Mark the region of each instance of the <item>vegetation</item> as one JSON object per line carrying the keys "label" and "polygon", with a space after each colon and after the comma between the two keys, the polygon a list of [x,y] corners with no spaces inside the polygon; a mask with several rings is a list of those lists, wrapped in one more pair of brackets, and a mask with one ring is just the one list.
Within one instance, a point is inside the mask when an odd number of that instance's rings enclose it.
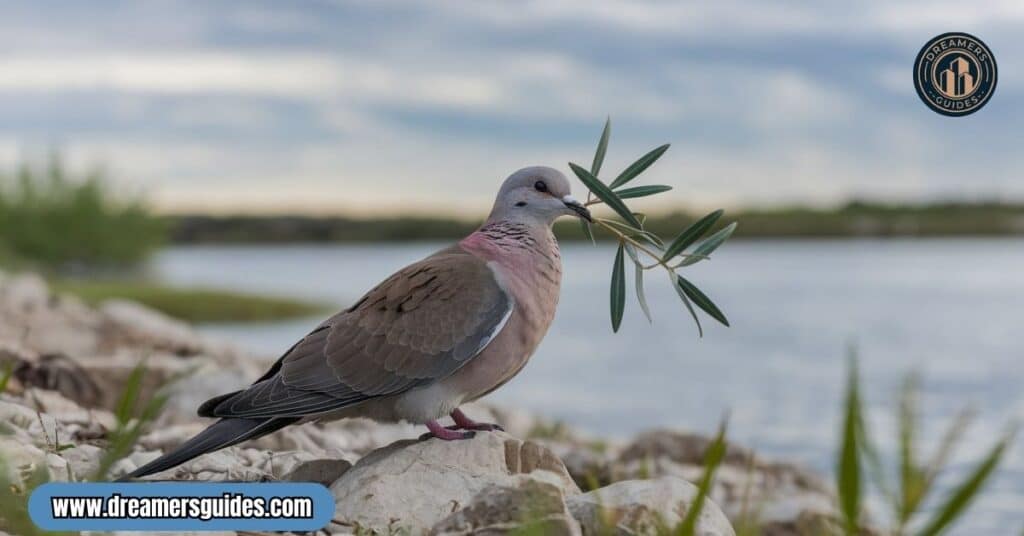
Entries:
{"label": "vegetation", "polygon": [[[945,468],[956,445],[966,430],[971,414],[966,410],[954,419],[932,456],[926,461],[921,461],[917,440],[920,424],[918,408],[918,381],[913,375],[906,380],[901,392],[897,418],[898,460],[896,470],[889,470],[882,461],[872,440],[863,413],[859,381],[855,358],[851,357],[844,406],[836,474],[840,511],[842,515],[842,529],[839,533],[849,536],[863,534],[863,497],[870,481],[879,490],[891,510],[892,527],[883,533],[894,536],[934,536],[944,533],[964,514],[972,501],[977,498],[1001,461],[1015,434],[1012,428],[996,441],[987,454],[948,495],[937,503],[933,511],[927,512],[923,508],[935,489],[938,477]],[[864,475],[869,473],[870,479],[866,481]]]}
{"label": "vegetation", "polygon": [[68,173],[55,155],[41,170],[24,164],[14,175],[0,175],[0,258],[58,270],[129,265],[139,262],[163,243],[166,235],[166,222],[152,215],[141,199],[119,193],[96,171],[77,177]]}
{"label": "vegetation", "polygon": [[219,290],[170,287],[141,281],[61,279],[53,282],[55,291],[74,295],[91,304],[96,304],[105,300],[115,298],[135,301],[179,319],[194,323],[262,321],[309,316],[322,313],[332,308],[329,304],[307,302],[279,297],[262,296]]}
{"label": "vegetation", "polygon": [[[736,230],[735,237],[747,239],[786,238],[809,238],[1004,236],[1024,235],[1024,204],[989,201],[894,204],[857,200],[836,207],[816,208],[802,206],[738,209],[732,212],[744,225]],[[288,216],[230,216],[181,215],[168,218],[172,243],[284,243],[288,242],[347,243],[447,240],[460,238],[473,231],[481,222],[438,217],[357,219],[344,217]],[[644,227],[658,235],[666,235],[697,220],[700,216],[682,209],[648,216]],[[555,224],[555,232],[561,241],[588,240],[587,235],[573,222],[561,221]],[[615,235],[597,230],[596,240],[615,240]]]}
{"label": "vegetation", "polygon": [[[610,133],[610,120],[605,124],[590,170],[573,163],[568,165],[589,190],[585,206],[603,203],[612,209],[622,220],[617,220],[595,217],[592,223],[617,238],[618,246],[613,265],[610,294],[612,331],[618,331],[623,316],[626,290],[624,253],[629,256],[634,266],[634,282],[637,299],[646,317],[651,320],[644,289],[644,271],[663,268],[671,285],[692,317],[701,336],[703,332],[694,305],[725,326],[730,325],[725,316],[709,297],[683,276],[678,274],[678,270],[706,259],[732,235],[737,223],[732,223],[701,240],[710,231],[722,214],[722,210],[715,211],[692,223],[681,231],[672,242],[665,242],[655,233],[645,227],[646,215],[632,212],[622,199],[652,196],[667,191],[672,187],[660,185],[625,187],[662,156],[670,146],[666,144],[654,149],[629,166],[607,185],[598,178],[607,149]],[[583,221],[580,228],[583,233],[593,239],[590,223]]]}
{"label": "vegetation", "polygon": [[[133,370],[118,401],[115,413],[118,425],[107,433],[105,448],[95,472],[91,475],[68,474],[70,480],[86,479],[94,481],[106,481],[113,465],[130,454],[144,431],[148,430],[162,411],[167,401],[166,388],[179,378],[173,378],[153,395],[145,398],[142,390],[146,368],[143,362]],[[9,462],[0,456],[0,512],[0,531],[10,534],[29,536],[55,533],[40,530],[31,520],[28,511],[28,499],[34,489],[50,481],[52,477],[44,460],[14,468],[19,478],[10,479]],[[47,448],[56,454],[74,445],[61,445],[58,440],[51,441],[47,437]],[[12,432],[1,422],[0,435],[7,435]]]}

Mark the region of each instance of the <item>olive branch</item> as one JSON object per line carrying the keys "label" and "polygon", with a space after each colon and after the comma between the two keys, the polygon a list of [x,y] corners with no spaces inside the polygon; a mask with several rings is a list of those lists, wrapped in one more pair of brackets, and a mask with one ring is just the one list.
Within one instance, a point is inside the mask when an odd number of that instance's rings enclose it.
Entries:
{"label": "olive branch", "polygon": [[[737,226],[734,221],[701,240],[715,225],[724,212],[720,209],[712,212],[687,227],[668,244],[654,233],[644,229],[645,215],[631,210],[622,200],[651,196],[672,190],[668,185],[648,185],[623,188],[659,159],[669,149],[669,144],[661,145],[642,156],[607,184],[598,178],[607,149],[611,128],[610,117],[605,123],[590,170],[571,162],[569,167],[588,189],[585,207],[604,203],[622,219],[594,218],[593,223],[613,235],[619,243],[613,266],[610,295],[612,331],[617,332],[621,324],[625,305],[625,255],[629,256],[635,266],[635,285],[638,302],[648,321],[652,321],[644,290],[644,271],[660,268],[665,270],[672,286],[696,323],[699,335],[703,337],[703,330],[694,305],[722,324],[729,326],[727,318],[708,296],[691,282],[678,273],[679,269],[710,258],[711,254],[729,238]],[[593,242],[594,238],[590,222],[582,221],[583,232]]]}

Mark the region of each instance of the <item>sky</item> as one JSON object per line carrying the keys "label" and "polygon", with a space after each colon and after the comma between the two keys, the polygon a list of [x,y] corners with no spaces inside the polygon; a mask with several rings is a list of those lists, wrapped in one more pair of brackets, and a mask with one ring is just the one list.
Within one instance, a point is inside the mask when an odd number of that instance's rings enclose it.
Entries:
{"label": "sky", "polygon": [[[1024,200],[1022,133],[1024,115],[1024,1],[829,2],[568,0],[562,1],[294,1],[62,1],[4,2],[0,26],[0,169],[58,150],[74,169],[104,168],[118,187],[145,194],[162,210],[176,212],[297,212],[365,214],[476,214],[487,209],[502,179],[519,167],[545,164],[568,172],[567,161],[588,164],[606,115],[613,123],[606,175],[663,142],[673,147],[641,180],[675,186],[654,208],[836,203],[854,197],[899,201],[994,198]],[[918,51],[933,35],[966,30],[989,44],[1000,67],[997,91],[985,108],[966,118],[939,116],[919,101],[912,84],[912,65]]]}

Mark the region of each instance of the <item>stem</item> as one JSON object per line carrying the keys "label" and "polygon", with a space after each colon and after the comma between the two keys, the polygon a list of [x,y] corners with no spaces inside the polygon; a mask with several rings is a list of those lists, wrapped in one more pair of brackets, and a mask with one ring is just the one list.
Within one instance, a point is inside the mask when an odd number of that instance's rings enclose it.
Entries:
{"label": "stem", "polygon": [[611,232],[619,237],[620,241],[630,242],[636,249],[645,253],[658,262],[649,266],[644,266],[645,270],[661,265],[671,272],[674,269],[665,262],[661,260],[661,256],[648,249],[646,245],[623,233],[613,226],[606,223],[601,219],[596,219],[594,223]]}

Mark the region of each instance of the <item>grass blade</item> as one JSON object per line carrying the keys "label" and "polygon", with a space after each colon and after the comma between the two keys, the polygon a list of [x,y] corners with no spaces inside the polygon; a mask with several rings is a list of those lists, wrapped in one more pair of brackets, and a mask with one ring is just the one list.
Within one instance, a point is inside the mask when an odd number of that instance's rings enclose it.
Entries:
{"label": "grass blade", "polygon": [[862,412],[859,391],[859,380],[855,357],[851,356],[848,375],[848,382],[845,403],[841,445],[836,468],[839,504],[843,519],[844,527],[846,535],[858,535],[861,497],[861,471],[859,455],[859,427]]}
{"label": "grass blade", "polygon": [[629,224],[637,229],[641,229],[641,224],[628,208],[616,195],[611,189],[594,176],[588,171],[571,162],[569,166],[577,176],[595,196],[610,207]]}
{"label": "grass blade", "polygon": [[673,241],[666,250],[663,260],[667,261],[684,250],[689,246],[695,242],[709,230],[717,221],[723,213],[723,210],[719,209],[707,215],[693,223],[681,232]]}
{"label": "grass blade", "polygon": [[913,514],[924,495],[923,482],[923,473],[916,460],[916,429],[918,421],[917,398],[919,379],[911,374],[905,379],[901,389],[898,416],[899,460],[900,491],[898,516],[901,523],[906,523]]}
{"label": "grass blade", "polygon": [[730,326],[729,321],[718,307],[701,291],[694,285],[682,276],[678,276],[678,282],[681,289],[693,302],[710,316],[722,324],[728,327]]}
{"label": "grass blade", "polygon": [[971,501],[978,496],[983,486],[1000,462],[1015,433],[1011,431],[998,442],[984,459],[938,510],[935,515],[918,534],[922,536],[934,536],[944,531],[958,517],[963,513]]}
{"label": "grass blade", "polygon": [[652,150],[640,158],[628,167],[610,184],[610,188],[614,189],[632,180],[651,165],[667,151],[670,145],[666,144]]}
{"label": "grass blade", "polygon": [[610,117],[608,117],[605,124],[598,144],[590,171],[593,176],[598,177],[604,160],[610,135]]}
{"label": "grass blade", "polygon": [[142,388],[142,382],[146,369],[144,362],[138,364],[132,371],[125,383],[125,389],[119,398],[116,407],[115,413],[118,422],[122,425],[126,424],[133,416]]}
{"label": "grass blade", "polygon": [[10,380],[13,375],[14,369],[14,361],[9,361],[4,365],[2,373],[0,373],[0,393],[4,393]]}
{"label": "grass blade", "polygon": [[616,255],[613,268],[610,293],[611,317],[613,331],[617,332],[621,324],[624,311],[625,297],[624,261],[624,244],[620,242]]}
{"label": "grass blade", "polygon": [[671,283],[677,294],[683,302],[687,309],[689,311],[697,326],[700,338],[703,336],[703,330],[699,319],[690,302],[690,301],[685,292],[680,285],[679,280],[680,278],[674,272],[670,272],[669,276]]}
{"label": "grass blade", "polygon": [[693,264],[707,257],[729,238],[738,224],[734,222],[717,232],[704,241],[694,249],[693,254],[694,256],[686,258],[680,266],[685,266]]}
{"label": "grass blade", "polygon": [[696,524],[708,496],[714,480],[715,473],[725,456],[727,448],[727,444],[725,439],[727,423],[724,419],[715,438],[705,453],[704,466],[704,472],[698,484],[698,492],[686,514],[676,531],[676,536],[694,536],[696,532]]}
{"label": "grass blade", "polygon": [[648,196],[672,190],[672,187],[667,185],[647,185],[628,188],[626,188],[616,191],[616,193],[620,199],[636,198]]}

